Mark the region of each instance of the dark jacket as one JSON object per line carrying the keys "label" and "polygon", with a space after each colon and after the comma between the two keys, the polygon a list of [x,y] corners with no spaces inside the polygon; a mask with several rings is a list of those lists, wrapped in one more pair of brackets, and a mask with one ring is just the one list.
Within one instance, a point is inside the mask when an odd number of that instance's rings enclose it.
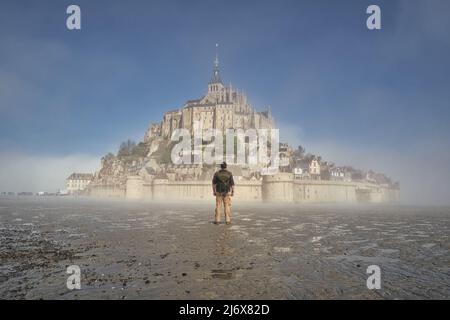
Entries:
{"label": "dark jacket", "polygon": [[234,181],[232,173],[225,169],[221,169],[215,173],[211,184],[215,185],[216,191],[218,193],[226,193],[230,192],[232,186],[234,186]]}

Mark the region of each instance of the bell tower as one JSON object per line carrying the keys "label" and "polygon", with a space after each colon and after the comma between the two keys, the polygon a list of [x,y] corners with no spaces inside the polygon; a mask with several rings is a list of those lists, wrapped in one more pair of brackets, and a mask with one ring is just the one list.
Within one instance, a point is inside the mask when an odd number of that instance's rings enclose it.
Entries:
{"label": "bell tower", "polygon": [[219,96],[221,92],[222,92],[224,87],[220,77],[219,67],[218,48],[219,44],[216,44],[216,55],[213,66],[213,74],[211,79],[208,85],[208,95],[217,96]]}

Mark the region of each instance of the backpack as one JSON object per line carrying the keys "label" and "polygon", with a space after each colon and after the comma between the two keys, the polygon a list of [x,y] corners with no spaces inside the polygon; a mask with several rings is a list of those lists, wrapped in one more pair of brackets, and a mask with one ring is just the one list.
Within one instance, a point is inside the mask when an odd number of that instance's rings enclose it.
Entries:
{"label": "backpack", "polygon": [[227,193],[230,191],[231,185],[231,181],[232,177],[231,173],[225,170],[221,170],[216,173],[215,181],[216,183],[216,192],[221,193]]}

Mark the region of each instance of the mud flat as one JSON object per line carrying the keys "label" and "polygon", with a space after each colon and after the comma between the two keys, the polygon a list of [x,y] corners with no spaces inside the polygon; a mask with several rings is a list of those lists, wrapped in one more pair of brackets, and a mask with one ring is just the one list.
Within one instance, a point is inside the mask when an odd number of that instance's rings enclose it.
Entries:
{"label": "mud flat", "polygon": [[[450,208],[438,208],[395,206],[289,206],[242,204],[234,204],[233,225],[212,225],[214,202],[181,204],[61,198],[52,199],[0,197],[0,298],[5,299],[433,299],[450,299]],[[374,264],[380,266],[382,274],[382,290],[367,290],[367,267]],[[81,267],[81,290],[68,290],[66,268],[74,264]]]}

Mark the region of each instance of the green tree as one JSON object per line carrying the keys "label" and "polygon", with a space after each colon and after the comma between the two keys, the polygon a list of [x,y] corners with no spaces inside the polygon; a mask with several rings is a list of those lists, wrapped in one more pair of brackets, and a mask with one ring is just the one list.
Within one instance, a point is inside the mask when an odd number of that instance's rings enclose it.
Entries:
{"label": "green tree", "polygon": [[295,156],[298,158],[303,158],[305,154],[305,150],[306,151],[304,147],[300,145],[299,145],[297,149],[296,151],[295,149]]}
{"label": "green tree", "polygon": [[108,162],[114,159],[115,158],[114,154],[113,154],[110,152],[104,156],[103,159],[103,160]]}
{"label": "green tree", "polygon": [[126,157],[132,155],[134,150],[136,146],[136,143],[133,141],[129,139],[125,142],[122,142],[119,148],[119,150],[117,156],[120,158]]}
{"label": "green tree", "polygon": [[147,146],[145,143],[141,142],[136,146],[134,147],[132,151],[132,155],[139,157],[146,157],[149,151]]}

